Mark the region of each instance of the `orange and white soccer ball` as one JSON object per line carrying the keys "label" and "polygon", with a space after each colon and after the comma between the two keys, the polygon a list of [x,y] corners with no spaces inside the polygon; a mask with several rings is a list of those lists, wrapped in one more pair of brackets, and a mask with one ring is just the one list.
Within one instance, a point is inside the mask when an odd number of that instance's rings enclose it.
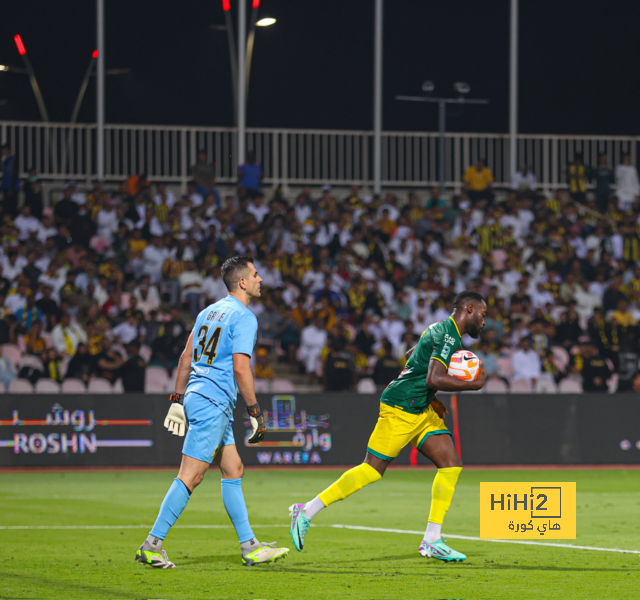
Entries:
{"label": "orange and white soccer ball", "polygon": [[473,352],[465,350],[459,350],[454,353],[451,358],[448,370],[448,374],[461,380],[466,381],[474,381],[478,376],[480,369],[480,360]]}

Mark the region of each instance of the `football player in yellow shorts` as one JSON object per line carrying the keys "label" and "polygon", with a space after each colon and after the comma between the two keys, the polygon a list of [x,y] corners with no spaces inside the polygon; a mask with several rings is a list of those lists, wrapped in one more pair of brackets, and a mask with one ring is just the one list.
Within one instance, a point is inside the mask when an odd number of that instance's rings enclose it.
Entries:
{"label": "football player in yellow shorts", "polygon": [[344,473],[339,479],[307,504],[295,504],[290,507],[292,540],[297,550],[302,551],[305,537],[313,517],[324,508],[381,479],[392,460],[410,443],[435,464],[438,470],[432,486],[432,500],[427,529],[419,550],[421,555],[449,562],[466,560],[466,556],[448,547],[441,536],[441,527],[452,500],[457,480],[462,469],[462,462],[455,450],[450,433],[442,420],[447,410],[435,396],[437,391],[457,392],[482,389],[486,379],[486,372],[481,362],[478,378],[472,381],[465,381],[449,376],[448,369],[451,355],[461,348],[461,338],[465,333],[477,339],[483,327],[487,306],[482,296],[474,291],[463,291],[455,297],[452,315],[448,319],[430,326],[422,335],[416,346],[411,350],[405,368],[395,380],[390,383],[381,396],[380,416],[369,441],[364,462]]}

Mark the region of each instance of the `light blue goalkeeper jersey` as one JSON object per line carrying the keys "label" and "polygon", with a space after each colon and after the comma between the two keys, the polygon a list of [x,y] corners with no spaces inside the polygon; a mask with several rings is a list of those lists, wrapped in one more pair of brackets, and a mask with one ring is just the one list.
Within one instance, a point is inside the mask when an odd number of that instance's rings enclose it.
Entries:
{"label": "light blue goalkeeper jersey", "polygon": [[233,369],[233,353],[240,353],[251,356],[257,339],[257,317],[234,296],[229,296],[209,306],[198,315],[193,331],[191,371],[186,392],[195,392],[207,398],[224,409],[231,412],[235,406],[238,390]]}

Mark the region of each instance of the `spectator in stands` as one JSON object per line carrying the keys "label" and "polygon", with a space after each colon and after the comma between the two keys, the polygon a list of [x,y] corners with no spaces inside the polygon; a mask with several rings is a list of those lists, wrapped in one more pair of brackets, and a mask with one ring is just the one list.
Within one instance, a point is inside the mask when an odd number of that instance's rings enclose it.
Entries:
{"label": "spectator in stands", "polygon": [[171,309],[171,318],[160,327],[159,334],[152,347],[153,352],[152,361],[163,366],[170,375],[177,364],[180,356],[183,350],[188,336],[186,328],[180,316],[179,310],[175,307]]}
{"label": "spectator in stands", "polygon": [[272,298],[268,297],[264,303],[264,310],[257,316],[259,337],[265,343],[273,344],[275,341],[277,332],[283,324],[283,320],[281,314],[277,310]]}
{"label": "spectator in stands", "polygon": [[9,293],[5,301],[4,305],[9,314],[17,314],[18,311],[27,305],[27,299],[31,292],[25,279],[19,278],[16,287],[9,291]]}
{"label": "spectator in stands", "polygon": [[14,371],[14,367],[9,360],[5,357],[3,353],[3,348],[0,344],[0,382],[4,387],[7,391],[11,382],[15,378]]}
{"label": "spectator in stands", "polygon": [[567,166],[567,181],[569,185],[569,189],[571,196],[575,202],[584,205],[586,204],[586,183],[590,176],[589,169],[583,163],[583,158],[582,154],[577,153],[574,157],[573,161]]}
{"label": "spectator in stands", "polygon": [[541,363],[540,358],[536,352],[531,348],[531,341],[529,337],[523,337],[519,343],[519,349],[514,352],[512,356],[513,380],[527,380],[533,386],[540,377],[541,373]]}
{"label": "spectator in stands", "polygon": [[474,203],[480,200],[486,200],[489,207],[492,204],[495,196],[492,190],[492,186],[494,179],[492,172],[486,165],[484,159],[479,159],[475,165],[468,168],[464,176],[464,188],[469,197]]}
{"label": "spectator in stands", "polygon": [[590,281],[586,279],[581,282],[580,288],[572,295],[576,302],[576,311],[581,318],[587,318],[591,316],[595,308],[601,305],[601,298],[596,294],[590,290]]}
{"label": "spectator in stands", "polygon": [[128,393],[144,393],[145,371],[147,364],[139,354],[139,343],[133,342],[127,346],[129,356],[120,369],[119,373],[122,380],[124,391]]}
{"label": "spectator in stands", "polygon": [[626,300],[626,296],[622,289],[622,273],[615,273],[611,282],[604,293],[602,305],[605,315],[609,315],[610,311],[614,311],[617,310],[620,302]]}
{"label": "spectator in stands", "polygon": [[475,353],[482,361],[487,372],[487,376],[490,378],[494,378],[499,376],[497,357],[496,353],[491,350],[490,344],[486,341],[482,341],[480,345],[480,349]]}
{"label": "spectator in stands", "polygon": [[402,370],[402,365],[399,359],[395,356],[393,346],[390,341],[385,339],[382,345],[383,354],[377,360],[374,369],[372,377],[377,386],[387,386],[391,381],[397,377]]}
{"label": "spectator in stands", "polygon": [[113,346],[110,338],[106,337],[102,340],[101,349],[94,357],[97,367],[97,375],[114,383],[118,377],[120,368],[124,365],[125,361],[123,357]]}
{"label": "spectator in stands", "polygon": [[50,348],[45,351],[43,359],[43,364],[45,371],[45,377],[56,382],[61,382],[63,378],[62,373],[62,362],[60,357],[56,351],[55,346],[54,348]]}
{"label": "spectator in stands", "polygon": [[598,166],[592,170],[592,177],[595,182],[596,205],[599,212],[604,214],[608,211],[609,200],[615,181],[615,173],[609,164],[609,160],[607,154],[600,154]]}
{"label": "spectator in stands", "polygon": [[552,379],[557,385],[564,377],[564,373],[560,369],[557,364],[552,351],[548,349],[541,357],[541,374]]}
{"label": "spectator in stands", "polygon": [[616,369],[619,375],[616,393],[623,393],[631,391],[633,387],[633,379],[639,367],[640,355],[637,348],[635,337],[624,335],[620,341],[620,352],[618,353]]}
{"label": "spectator in stands", "polygon": [[511,189],[518,192],[534,192],[537,188],[537,180],[535,174],[529,170],[529,166],[525,164],[520,171],[515,172],[512,177],[511,184]]}
{"label": "spectator in stands", "polygon": [[28,177],[23,182],[23,187],[25,195],[25,206],[29,207],[32,215],[38,220],[42,220],[43,210],[42,185],[39,180],[37,171],[34,167],[28,168]]}
{"label": "spectator in stands", "polygon": [[202,289],[205,297],[205,305],[211,304],[225,297],[228,293],[221,276],[221,266],[214,266],[209,269],[209,274],[204,280]]}
{"label": "spectator in stands", "polygon": [[64,313],[61,317],[60,323],[53,328],[52,337],[53,347],[57,353],[63,356],[71,357],[75,355],[79,342],[86,343],[87,339],[85,331],[77,324],[72,322],[68,313]]}
{"label": "spectator in stands", "polygon": [[394,347],[398,347],[406,330],[404,322],[400,320],[394,311],[390,311],[388,316],[380,321],[380,327],[386,337],[392,344]]}
{"label": "spectator in stands", "polygon": [[261,192],[261,183],[263,176],[263,170],[261,165],[256,162],[255,152],[249,151],[247,153],[246,162],[240,166],[238,170],[239,184],[240,187],[249,198],[256,198]]}
{"label": "spectator in stands", "polygon": [[214,195],[216,207],[221,205],[221,199],[215,187],[216,181],[216,166],[215,162],[208,162],[206,149],[200,149],[198,152],[197,161],[191,170],[192,178],[195,184],[196,191],[204,198],[212,194]]}
{"label": "spectator in stands", "polygon": [[247,212],[255,217],[256,221],[259,225],[262,224],[266,216],[270,212],[270,208],[263,204],[264,196],[260,193],[254,195],[247,208]]}
{"label": "spectator in stands", "polygon": [[178,278],[178,282],[190,309],[192,318],[195,320],[200,310],[200,303],[203,293],[203,287],[204,281],[192,260],[186,260],[184,269]]}
{"label": "spectator in stands", "polygon": [[125,345],[131,344],[133,342],[142,342],[144,338],[145,330],[143,326],[139,325],[138,319],[137,319],[135,314],[130,314],[125,321],[115,326],[112,331],[114,338]]}
{"label": "spectator in stands", "polygon": [[338,343],[333,343],[329,348],[329,353],[326,357],[323,370],[324,372],[325,384],[324,389],[327,391],[344,391],[348,390],[353,386],[355,373],[355,368],[352,357],[348,353],[343,351]]}
{"label": "spectator in stands", "polygon": [[281,348],[286,354],[287,360],[290,365],[296,364],[296,354],[300,345],[301,327],[295,319],[291,310],[287,308],[282,317],[282,321],[276,333],[276,337],[280,342]]}
{"label": "spectator in stands", "polygon": [[320,317],[315,317],[312,324],[304,328],[301,333],[301,342],[299,354],[299,358],[304,364],[306,373],[308,374],[310,383],[315,382],[315,374],[322,351],[326,344],[327,334],[323,321]]}
{"label": "spectator in stands", "polygon": [[638,172],[635,166],[631,164],[631,158],[629,154],[623,154],[622,159],[622,163],[617,166],[615,171],[616,187],[616,195],[619,201],[618,208],[623,211],[630,210],[633,203],[637,201],[640,196],[640,182],[638,176]]}
{"label": "spectator in stands", "polygon": [[79,343],[75,354],[71,359],[68,365],[67,372],[65,378],[73,378],[82,380],[87,385],[89,381],[95,377],[97,372],[95,360],[87,351],[87,346],[83,343]]}
{"label": "spectator in stands", "polygon": [[160,305],[160,299],[158,290],[156,286],[151,284],[149,276],[142,276],[140,283],[134,290],[132,294],[132,298],[136,298],[138,306],[145,316],[158,309]]}
{"label": "spectator in stands", "polygon": [[395,299],[391,305],[390,310],[397,315],[398,318],[402,321],[410,321],[412,314],[411,306],[406,299],[405,294],[401,291],[396,293]]}
{"label": "spectator in stands", "polygon": [[263,379],[271,381],[275,378],[275,371],[273,367],[269,362],[269,351],[265,348],[259,348],[256,354],[256,362],[254,370],[254,376],[258,379]]}
{"label": "spectator in stands", "polygon": [[579,317],[573,306],[569,310],[560,314],[559,322],[556,328],[556,332],[555,343],[568,349],[577,344],[579,339],[583,332],[579,322]]}
{"label": "spectator in stands", "polygon": [[582,345],[583,365],[581,373],[583,381],[583,390],[586,392],[608,392],[607,383],[613,373],[605,357],[599,354],[596,346],[590,342]]}
{"label": "spectator in stands", "polygon": [[39,319],[33,322],[33,323],[28,333],[24,337],[24,344],[26,349],[26,353],[36,356],[40,356],[44,351],[46,347],[46,343],[41,334],[42,330],[42,323]]}
{"label": "spectator in stands", "polygon": [[636,326],[636,320],[633,316],[628,309],[628,303],[626,299],[620,299],[617,304],[617,308],[610,316],[611,320],[616,322],[623,328],[627,328]]}
{"label": "spectator in stands", "polygon": [[79,207],[78,203],[74,201],[72,197],[74,190],[74,186],[67,184],[62,196],[55,205],[53,214],[56,226],[65,225],[71,226],[78,217],[79,213]]}

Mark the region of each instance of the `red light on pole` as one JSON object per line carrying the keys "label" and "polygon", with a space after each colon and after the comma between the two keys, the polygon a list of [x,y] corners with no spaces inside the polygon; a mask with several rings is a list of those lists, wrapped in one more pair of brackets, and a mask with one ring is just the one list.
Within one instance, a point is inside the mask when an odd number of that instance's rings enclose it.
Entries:
{"label": "red light on pole", "polygon": [[20,35],[17,33],[14,37],[14,40],[20,55],[23,56],[26,54],[26,49],[24,45]]}
{"label": "red light on pole", "polygon": [[255,9],[259,8],[260,2],[260,0],[253,0],[252,4],[252,8]]}
{"label": "red light on pole", "polygon": [[99,55],[99,51],[97,49],[93,51],[92,56],[93,59],[97,59]]}
{"label": "red light on pole", "polygon": [[230,0],[222,0],[223,9],[225,12],[230,10]]}

